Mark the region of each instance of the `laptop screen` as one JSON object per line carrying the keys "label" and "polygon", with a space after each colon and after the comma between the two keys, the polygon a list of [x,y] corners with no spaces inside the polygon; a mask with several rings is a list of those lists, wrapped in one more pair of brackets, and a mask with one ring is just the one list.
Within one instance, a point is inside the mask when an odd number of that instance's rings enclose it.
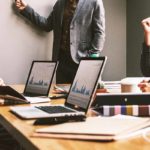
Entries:
{"label": "laptop screen", "polygon": [[85,59],[81,60],[75,77],[69,92],[66,103],[67,104],[71,105],[75,107],[79,107],[80,109],[87,110],[90,103],[95,90],[97,86],[98,80],[101,74],[104,67],[104,64],[106,60],[106,57],[100,57],[95,59],[93,58]]}
{"label": "laptop screen", "polygon": [[57,62],[51,61],[33,61],[31,66],[30,70],[26,84],[24,92],[24,95],[31,96],[48,96],[50,88],[53,78],[57,65]]}

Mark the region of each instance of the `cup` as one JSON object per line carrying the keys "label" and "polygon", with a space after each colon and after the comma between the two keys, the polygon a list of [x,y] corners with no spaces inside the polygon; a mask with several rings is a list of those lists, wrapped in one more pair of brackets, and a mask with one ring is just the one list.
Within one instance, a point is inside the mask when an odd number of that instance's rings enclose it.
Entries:
{"label": "cup", "polygon": [[138,86],[139,83],[143,81],[143,78],[137,77],[128,77],[130,78],[125,78],[121,80],[121,92],[124,93],[142,93],[142,92]]}

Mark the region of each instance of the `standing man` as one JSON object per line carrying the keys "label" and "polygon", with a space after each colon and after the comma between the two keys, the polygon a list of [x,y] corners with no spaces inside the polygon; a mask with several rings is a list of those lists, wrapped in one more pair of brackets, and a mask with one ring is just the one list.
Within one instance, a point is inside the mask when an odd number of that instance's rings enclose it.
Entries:
{"label": "standing man", "polygon": [[73,81],[79,62],[82,57],[96,57],[100,56],[100,53],[103,48],[104,43],[105,39],[105,13],[103,4],[102,0],[57,0],[54,6],[52,11],[48,17],[49,18],[44,18],[37,13],[27,4],[22,0],[16,0],[15,4],[18,9],[22,15],[31,21],[31,22],[47,32],[53,30],[54,36],[52,60],[59,60],[58,68],[56,74],[56,83],[70,83]]}

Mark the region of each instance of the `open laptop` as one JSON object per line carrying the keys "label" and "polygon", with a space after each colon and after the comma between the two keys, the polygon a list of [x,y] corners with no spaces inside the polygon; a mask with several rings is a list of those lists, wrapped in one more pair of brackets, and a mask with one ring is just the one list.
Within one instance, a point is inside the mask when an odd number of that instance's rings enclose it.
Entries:
{"label": "open laptop", "polygon": [[58,62],[56,61],[33,61],[30,69],[23,94],[28,101],[30,101],[30,103],[39,102],[37,101],[41,102],[48,101],[49,99],[48,97],[51,86],[52,88],[52,83],[53,79],[57,66]]}
{"label": "open laptop", "polygon": [[22,118],[27,119],[37,118],[52,117],[56,117],[68,115],[85,115],[93,99],[99,78],[101,75],[104,68],[107,57],[102,56],[104,57],[94,58],[84,58],[80,61],[79,66],[77,71],[73,82],[71,86],[66,100],[64,105],[57,105],[41,106],[37,106],[11,107],[11,111],[16,114]]}
{"label": "open laptop", "polygon": [[12,105],[14,101],[15,104],[19,103],[33,103],[46,102],[50,100],[48,97],[49,93],[52,83],[54,74],[57,67],[57,61],[33,61],[30,68],[27,80],[25,86],[23,94],[19,93],[9,86],[1,86],[0,89],[0,95],[3,95],[6,100],[9,101],[13,100]]}
{"label": "open laptop", "polygon": [[57,66],[57,62],[55,61],[33,61],[31,66],[24,90],[23,95],[28,96],[48,96],[49,92],[52,82],[55,71]]}

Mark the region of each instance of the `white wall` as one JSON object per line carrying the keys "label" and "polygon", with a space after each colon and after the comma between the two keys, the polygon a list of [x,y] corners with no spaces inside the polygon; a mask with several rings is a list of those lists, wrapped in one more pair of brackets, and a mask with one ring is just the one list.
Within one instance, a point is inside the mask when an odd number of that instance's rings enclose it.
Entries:
{"label": "white wall", "polygon": [[[0,39],[0,57],[1,55],[0,62],[0,77],[2,77],[8,85],[9,84],[20,83],[24,83],[27,77],[27,76],[32,60],[38,59],[42,60],[46,60],[51,59],[52,39],[52,32],[48,33],[41,31],[34,26],[30,24],[27,20],[23,19],[23,18],[19,13],[14,10],[13,6],[14,0],[0,0],[0,19],[1,17],[0,26],[1,30]],[[34,9],[42,15],[47,17],[49,13],[52,9],[52,5],[54,4],[55,0],[26,0]]]}
{"label": "white wall", "polygon": [[[7,84],[13,84],[24,83],[26,79],[32,60],[39,59],[51,59],[52,47],[52,33],[46,33],[36,28],[26,20],[21,17],[12,7],[13,1],[15,0],[0,0],[0,20],[1,18],[0,24],[1,30],[0,39],[0,57],[1,55],[0,64],[0,76],[4,79]],[[102,54],[108,56],[108,61],[106,65],[103,76],[103,80],[119,80],[126,76],[126,0],[103,0],[106,13],[106,40],[104,49]],[[47,17],[53,6],[56,0],[26,0],[36,11],[42,15]]]}
{"label": "white wall", "polygon": [[108,56],[108,60],[104,72],[102,79],[105,80],[119,80],[125,77],[126,77],[126,0],[103,0],[105,8],[106,18],[106,40],[104,48],[102,54]]}

